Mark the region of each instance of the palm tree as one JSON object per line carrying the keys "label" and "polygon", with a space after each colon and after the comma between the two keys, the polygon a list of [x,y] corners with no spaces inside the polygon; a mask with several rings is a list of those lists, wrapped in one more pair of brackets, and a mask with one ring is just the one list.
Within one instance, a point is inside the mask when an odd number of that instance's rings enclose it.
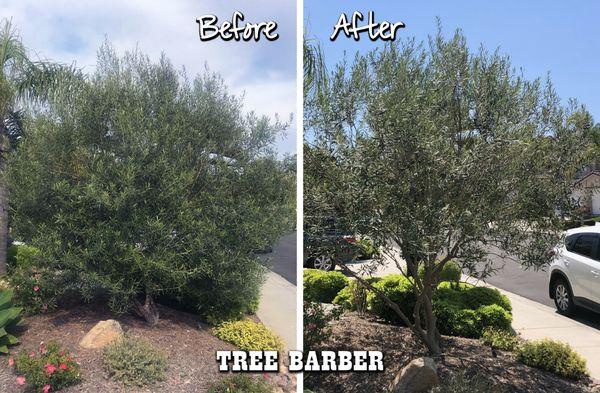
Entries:
{"label": "palm tree", "polygon": [[6,271],[6,256],[8,233],[8,191],[3,178],[6,167],[8,153],[16,147],[23,134],[24,109],[29,104],[49,104],[63,90],[72,88],[74,84],[79,83],[82,79],[81,73],[73,67],[44,61],[33,61],[21,41],[20,36],[10,20],[3,19],[0,23],[0,275],[4,275]]}

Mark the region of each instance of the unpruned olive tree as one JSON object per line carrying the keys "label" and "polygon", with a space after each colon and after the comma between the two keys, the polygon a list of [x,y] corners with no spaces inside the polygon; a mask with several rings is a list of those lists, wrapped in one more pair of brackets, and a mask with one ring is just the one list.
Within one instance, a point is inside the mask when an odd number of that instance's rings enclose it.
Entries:
{"label": "unpruned olive tree", "polygon": [[[357,56],[350,66],[345,60],[335,68],[310,100],[312,107],[306,120],[309,132],[305,140],[305,210],[307,231],[317,232],[322,219],[311,222],[311,217],[322,217],[322,212],[337,212],[337,219],[352,223],[356,232],[370,237],[383,247],[382,258],[367,267],[366,272],[386,263],[394,263],[412,283],[417,300],[412,315],[405,315],[397,305],[366,281],[360,280],[388,304],[434,354],[440,353],[440,336],[432,306],[432,297],[444,265],[451,260],[458,262],[466,273],[483,278],[494,269],[487,261],[490,254],[498,252],[517,258],[524,266],[538,268],[549,262],[547,251],[560,239],[561,215],[568,215],[573,206],[570,196],[572,177],[581,163],[586,130],[592,123],[582,120],[586,110],[573,101],[564,107],[548,81],[526,80],[515,71],[507,56],[481,49],[470,50],[463,35],[458,32],[448,40],[439,33],[424,44],[409,40],[391,44],[362,56]],[[342,266],[350,275],[361,277]]]}
{"label": "unpruned olive tree", "polygon": [[176,71],[164,56],[155,64],[137,50],[119,58],[108,44],[99,49],[97,68],[80,87],[69,92],[69,100],[44,108],[27,125],[29,129],[18,153],[12,155],[8,172],[14,236],[40,248],[49,267],[71,283],[71,287],[85,298],[105,299],[115,312],[135,311],[151,323],[157,322],[158,314],[154,301],[158,296],[181,302],[209,317],[235,317],[256,307],[265,270],[253,253],[270,245],[288,228],[293,217],[294,177],[287,166],[276,158],[272,143],[286,125],[243,111],[241,100],[229,94],[221,78],[207,72],[191,81],[183,74]]}

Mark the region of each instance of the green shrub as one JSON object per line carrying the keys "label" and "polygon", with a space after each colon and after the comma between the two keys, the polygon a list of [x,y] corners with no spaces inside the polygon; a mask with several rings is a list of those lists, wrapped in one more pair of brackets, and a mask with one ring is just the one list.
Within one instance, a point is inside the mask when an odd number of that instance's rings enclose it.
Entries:
{"label": "green shrub", "polygon": [[375,246],[373,241],[367,237],[363,237],[358,239],[355,243],[356,249],[356,258],[360,260],[369,259],[379,255],[379,248]]}
{"label": "green shrub", "polygon": [[[398,274],[393,274],[384,277],[373,285],[377,289],[387,296],[389,299],[397,304],[404,314],[411,318],[415,304],[416,298],[409,280],[403,276]],[[401,320],[395,311],[394,311],[376,294],[370,291],[367,296],[367,302],[369,311],[388,322],[400,324]]]}
{"label": "green shrub", "polygon": [[[368,294],[369,290],[362,285],[356,280],[350,280],[349,284],[341,290],[337,294],[332,303],[340,306],[345,309],[355,311],[366,311]],[[365,279],[368,283],[373,284],[381,280],[379,277],[370,277]]]}
{"label": "green shrub", "polygon": [[322,304],[318,302],[306,301],[305,300],[303,309],[304,317],[303,321],[304,331],[304,351],[316,350],[319,345],[330,338],[332,333],[331,321],[338,319],[341,313],[341,310],[337,309],[327,312]]}
{"label": "green shrub", "polygon": [[469,308],[476,309],[482,306],[493,305],[497,305],[509,312],[513,311],[509,298],[502,294],[497,290],[492,288],[475,286],[465,290],[462,296],[464,305]]}
{"label": "green shrub", "polygon": [[254,322],[249,319],[236,321],[227,321],[222,323],[213,329],[215,336],[224,341],[230,342],[239,348],[246,351],[255,350],[270,350],[283,351],[283,341],[263,324]]}
{"label": "green shrub", "polygon": [[340,290],[349,284],[349,279],[340,272],[334,271],[328,272],[316,269],[305,269],[303,276],[304,298],[307,300],[326,303],[331,303],[334,299]]}
{"label": "green shrub", "polygon": [[10,270],[17,268],[29,268],[41,266],[40,265],[42,257],[40,251],[35,247],[29,245],[23,244],[13,244],[7,248],[7,264]]}
{"label": "green shrub", "polygon": [[519,339],[517,335],[512,331],[502,330],[492,327],[487,328],[483,329],[481,340],[487,345],[491,346],[492,348],[507,351],[513,351],[517,348],[519,343]]}
{"label": "green shrub", "polygon": [[135,386],[140,387],[150,385],[165,379],[165,370],[167,366],[167,360],[165,355],[147,342],[131,336],[125,336],[112,342],[104,349],[102,359],[103,366],[109,377],[120,382],[124,385],[130,387]]}
{"label": "green shrub", "polygon": [[208,393],[269,393],[273,392],[273,388],[263,379],[259,378],[253,378],[245,375],[237,374],[212,384],[208,389]]}
{"label": "green shrub", "polygon": [[26,314],[36,314],[46,312],[55,308],[60,297],[62,296],[69,285],[61,276],[50,270],[43,267],[28,267],[27,266],[14,268],[8,277],[11,287],[14,288],[14,297],[15,303],[22,307]]}
{"label": "green shrub", "polygon": [[5,354],[9,352],[8,346],[15,345],[19,342],[15,336],[9,333],[21,320],[21,313],[22,309],[18,307],[13,307],[13,290],[4,290],[0,292],[0,353]]}
{"label": "green shrub", "polygon": [[476,312],[470,309],[462,309],[448,302],[439,302],[434,304],[434,313],[437,319],[437,327],[441,334],[471,338],[479,337],[481,329]]}
{"label": "green shrub", "polygon": [[[462,274],[460,266],[454,262],[450,261],[445,264],[440,273],[439,280],[441,282],[447,282],[456,283],[460,282],[461,278],[461,274]],[[419,275],[422,279],[425,274],[425,268],[422,264],[419,268]]]}
{"label": "green shrub", "polygon": [[484,328],[489,327],[494,327],[501,330],[511,330],[512,315],[500,306],[496,304],[490,304],[492,305],[481,306],[475,311],[477,320],[480,327],[478,336],[481,336]]}
{"label": "green shrub", "polygon": [[[39,348],[38,353],[22,353],[14,359],[14,367],[19,379],[24,378],[24,382],[34,391],[38,392],[47,391],[56,391],[79,382],[81,378],[80,368],[75,356],[55,342],[51,342],[46,347],[43,343]],[[8,361],[12,364],[12,359]]]}
{"label": "green shrub", "polygon": [[517,359],[521,362],[529,366],[552,372],[559,376],[571,379],[578,380],[587,375],[586,365],[586,361],[567,344],[551,340],[545,339],[546,340],[533,341],[524,343],[517,351]]}

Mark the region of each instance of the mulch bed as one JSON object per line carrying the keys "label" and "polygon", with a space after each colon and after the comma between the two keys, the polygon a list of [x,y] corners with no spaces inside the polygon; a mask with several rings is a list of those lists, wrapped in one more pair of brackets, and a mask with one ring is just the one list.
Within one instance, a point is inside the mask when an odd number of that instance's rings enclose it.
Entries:
{"label": "mulch bed", "polygon": [[[322,349],[335,350],[379,350],[384,352],[384,361],[385,371],[380,373],[363,372],[337,373],[324,372],[304,374],[304,386],[318,393],[329,392],[367,393],[388,391],[388,387],[398,372],[413,359],[427,355],[427,351],[411,333],[408,328],[384,324],[369,316],[360,316],[355,313],[347,313],[333,323],[333,337],[322,345]],[[495,358],[490,349],[478,340],[453,337],[443,337],[444,356],[437,359],[438,371],[442,384],[453,374],[466,371],[467,375],[474,373],[484,376],[493,383],[501,386],[508,392],[544,392],[590,392],[598,388],[598,384],[590,379],[578,382],[569,381],[558,377],[551,373],[526,366],[517,362],[513,354],[497,350]]]}
{"label": "mulch bed", "polygon": [[[156,326],[150,327],[142,320],[130,315],[116,317],[105,308],[99,305],[81,305],[51,313],[26,317],[21,327],[22,332],[18,334],[21,344],[11,348],[13,353],[36,350],[40,343],[55,340],[78,355],[81,364],[82,382],[60,391],[65,393],[84,392],[205,392],[212,383],[228,376],[219,372],[215,356],[216,350],[236,350],[234,346],[220,340],[212,335],[210,326],[200,322],[197,316],[160,306],[160,319]],[[165,352],[168,359],[168,367],[165,382],[143,389],[126,389],[117,382],[110,380],[103,370],[101,360],[102,350],[83,349],[77,345],[83,337],[99,320],[117,319],[125,332],[144,339]],[[8,365],[5,357],[0,357],[0,392],[24,392],[17,385],[15,380],[16,376]],[[275,382],[281,382],[282,374],[268,376]],[[295,391],[295,378],[285,390]]]}

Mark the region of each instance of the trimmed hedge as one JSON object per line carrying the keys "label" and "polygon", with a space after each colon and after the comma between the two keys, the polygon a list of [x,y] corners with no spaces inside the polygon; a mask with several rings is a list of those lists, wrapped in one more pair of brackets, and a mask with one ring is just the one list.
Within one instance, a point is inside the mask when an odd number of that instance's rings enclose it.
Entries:
{"label": "trimmed hedge", "polygon": [[517,359],[521,362],[529,366],[552,372],[557,375],[568,379],[579,380],[587,375],[586,361],[567,344],[551,340],[546,339],[535,341],[527,342],[520,347],[517,352]]}
{"label": "trimmed hedge", "polygon": [[[437,320],[438,328],[442,334],[472,338],[480,338],[486,328],[492,327],[498,330],[510,331],[512,319],[512,308],[508,298],[495,289],[484,287],[476,287],[467,283],[442,282],[434,292],[433,301],[433,309]],[[408,279],[401,274],[394,274],[381,278],[370,278],[371,283],[399,306],[405,315],[412,320],[416,296]],[[372,291],[367,291],[367,308],[369,312],[391,323],[398,324],[403,323],[396,313]],[[350,310],[355,310],[356,306],[354,296],[356,283],[351,282],[348,286],[344,287],[334,299],[334,303]]]}
{"label": "trimmed hedge", "polygon": [[303,277],[304,298],[307,300],[324,303],[331,303],[339,292],[340,291],[349,284],[349,279],[340,272],[334,271],[328,272],[316,269],[305,269]]}

